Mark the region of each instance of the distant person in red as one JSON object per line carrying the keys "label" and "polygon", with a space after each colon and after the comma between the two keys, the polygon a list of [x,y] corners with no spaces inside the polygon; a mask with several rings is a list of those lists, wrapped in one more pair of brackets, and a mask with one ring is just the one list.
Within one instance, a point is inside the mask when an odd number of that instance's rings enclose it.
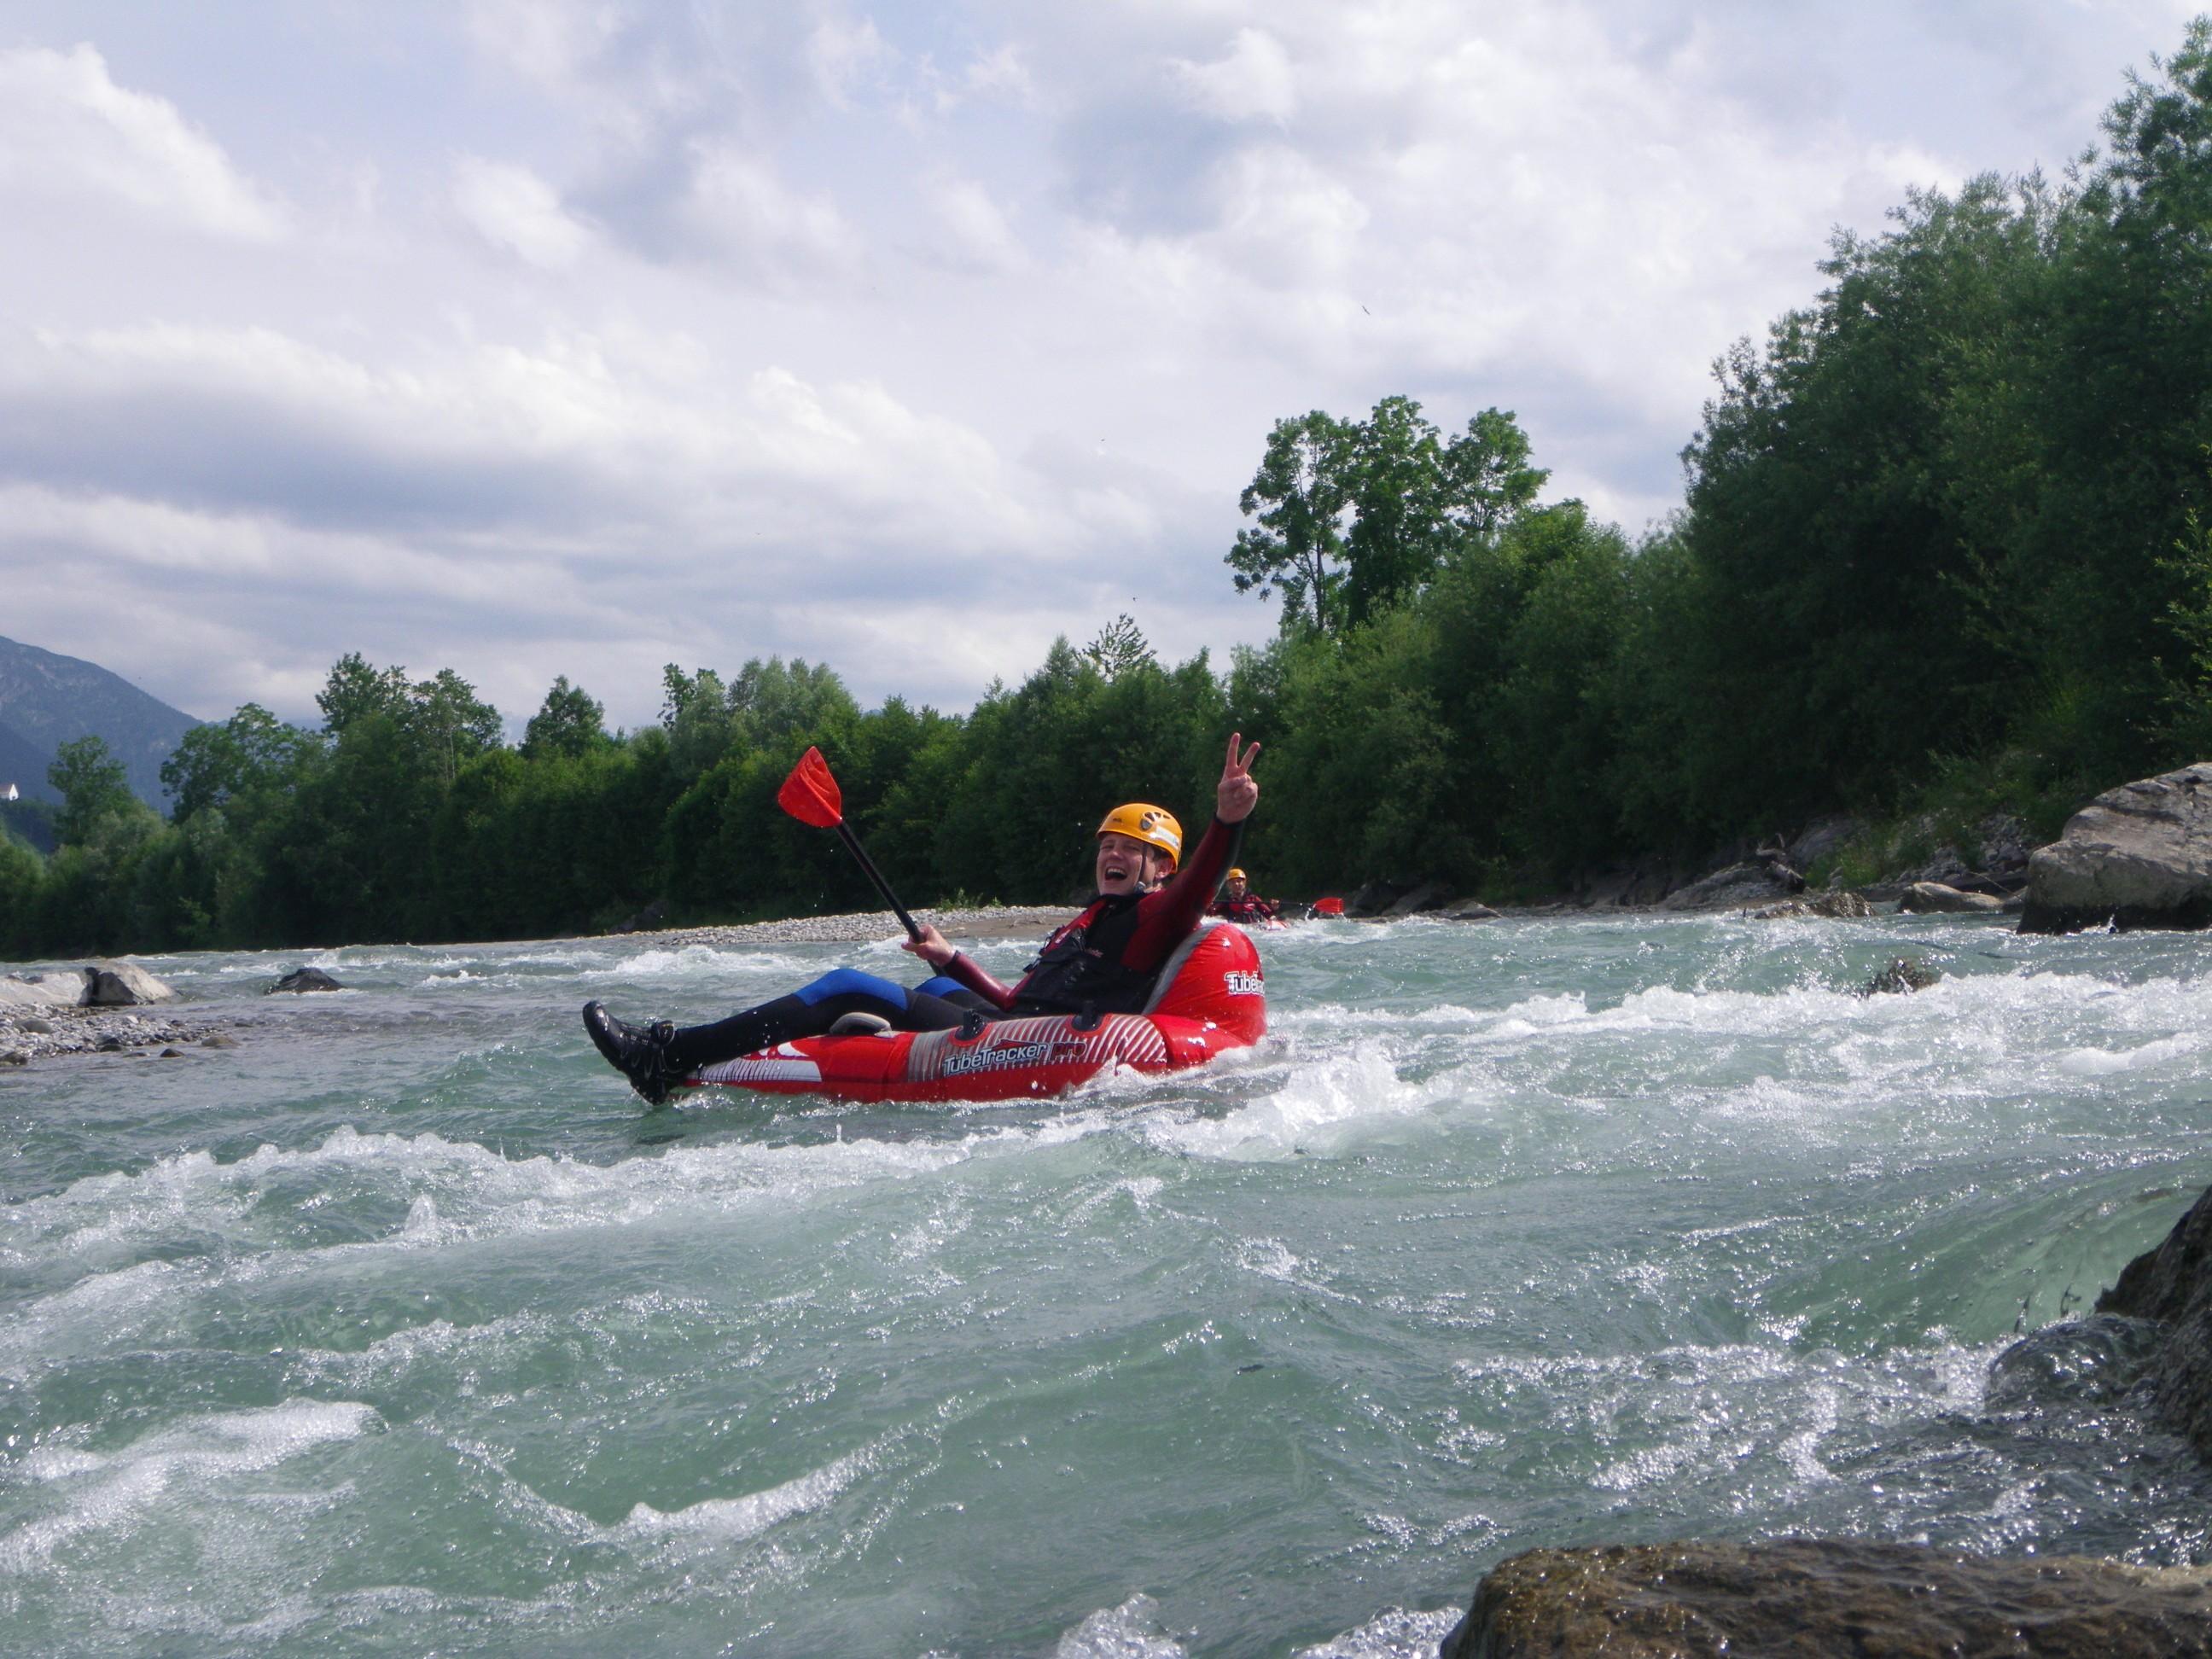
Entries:
{"label": "distant person in red", "polygon": [[802,1036],[822,1035],[849,1014],[868,1015],[901,1030],[935,1030],[1011,1016],[1141,1012],[1169,957],[1192,934],[1259,799],[1250,768],[1261,746],[1231,734],[1212,819],[1185,863],[1181,826],[1170,812],[1146,803],[1129,803],[1110,811],[1096,831],[1095,896],[1080,914],[1052,933],[1016,985],[1004,986],[927,925],[902,947],[930,964],[935,975],[913,988],[850,968],[837,969],[797,991],[706,1025],[678,1029],[665,1020],[641,1028],[617,1019],[597,1000],[585,1005],[582,1020],[595,1046],[645,1099],[659,1104],[675,1084],[700,1067]]}
{"label": "distant person in red", "polygon": [[1279,917],[1280,903],[1267,901],[1249,891],[1247,874],[1242,868],[1229,869],[1222,891],[1210,908],[1210,914],[1239,922],[1262,925]]}

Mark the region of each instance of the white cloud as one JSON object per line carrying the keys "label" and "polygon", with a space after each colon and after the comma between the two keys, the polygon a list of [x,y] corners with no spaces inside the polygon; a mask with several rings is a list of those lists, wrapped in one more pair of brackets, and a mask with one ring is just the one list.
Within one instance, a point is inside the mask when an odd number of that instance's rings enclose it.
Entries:
{"label": "white cloud", "polygon": [[872,20],[861,19],[858,23],[828,18],[817,25],[806,39],[805,58],[819,90],[830,103],[839,109],[850,109],[860,88],[881,82],[897,62],[897,54],[881,36]]}
{"label": "white cloud", "polygon": [[285,234],[282,205],[234,168],[220,145],[191,125],[167,100],[117,86],[100,52],[82,43],[68,52],[33,47],[0,52],[0,193],[92,196],[123,204],[151,218],[222,237],[268,242]]}
{"label": "white cloud", "polygon": [[1295,113],[1298,101],[1297,76],[1290,54],[1274,36],[1255,27],[1238,29],[1229,53],[1216,62],[1199,64],[1178,58],[1172,64],[1190,104],[1205,113],[1229,122],[1262,120],[1283,124]]}
{"label": "white cloud", "polygon": [[[1875,229],[1907,185],[2064,155],[2087,141],[2121,68],[2180,39],[2163,0],[2051,7],[1999,29],[1993,0],[1953,13],[1876,0],[1815,28],[1750,0],[1561,0],[1519,12],[1432,0],[1206,0],[1085,8],[972,0],[950,9],[585,0],[463,0],[468,60],[447,26],[399,8],[301,11],[285,36],[283,84],[247,71],[268,42],[236,9],[203,9],[191,51],[113,7],[107,58],[62,35],[0,56],[0,585],[18,636],[100,659],[128,636],[206,692],[163,694],[204,713],[321,673],[338,651],[462,672],[526,713],[556,672],[586,682],[628,722],[651,716],[660,661],[730,665],[773,649],[829,659],[869,698],[900,690],[953,706],[1128,609],[1169,656],[1268,634],[1273,610],[1233,594],[1218,561],[1271,421],[1315,406],[1355,414],[1401,391],[1453,426],[1490,403],[1517,409],[1555,483],[1639,524],[1672,504],[1712,356],[1812,293],[1830,226]],[[414,83],[470,94],[393,100],[399,65]],[[486,260],[456,224],[514,257]]]}
{"label": "white cloud", "polygon": [[973,57],[955,83],[939,85],[934,102],[939,114],[949,113],[965,102],[1000,102],[1021,109],[1035,108],[1038,101],[1037,89],[1021,49],[1011,44],[1003,44]]}
{"label": "white cloud", "polygon": [[453,164],[452,198],[463,219],[486,241],[542,269],[560,270],[573,264],[590,243],[590,231],[564,210],[554,189],[526,167],[465,155]]}
{"label": "white cloud", "polygon": [[1028,260],[1020,240],[996,200],[984,185],[970,179],[939,176],[927,180],[922,193],[934,222],[930,246],[936,258],[955,269],[1004,274],[1019,271]]}
{"label": "white cloud", "polygon": [[684,227],[697,245],[714,252],[750,279],[781,284],[851,276],[861,256],[861,239],[827,196],[807,194],[788,187],[766,160],[732,143],[702,141],[692,149],[691,172],[680,210]]}

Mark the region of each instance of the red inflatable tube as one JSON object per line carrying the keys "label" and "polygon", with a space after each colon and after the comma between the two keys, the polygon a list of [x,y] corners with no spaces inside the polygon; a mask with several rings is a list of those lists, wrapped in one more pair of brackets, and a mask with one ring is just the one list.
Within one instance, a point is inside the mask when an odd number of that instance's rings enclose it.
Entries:
{"label": "red inflatable tube", "polygon": [[1253,1045],[1266,1030],[1264,976],[1251,939],[1232,924],[1215,923],[1196,933],[1163,970],[1160,990],[1144,1014],[1106,1014],[1088,1027],[1074,1015],[1051,1015],[1000,1019],[964,1039],[957,1030],[839,1034],[796,1039],[771,1048],[702,1067],[679,1087],[722,1086],[787,1095],[817,1095],[865,1102],[983,1102],[1056,1096],[1117,1067],[1156,1073],[1200,1066],[1223,1051]]}

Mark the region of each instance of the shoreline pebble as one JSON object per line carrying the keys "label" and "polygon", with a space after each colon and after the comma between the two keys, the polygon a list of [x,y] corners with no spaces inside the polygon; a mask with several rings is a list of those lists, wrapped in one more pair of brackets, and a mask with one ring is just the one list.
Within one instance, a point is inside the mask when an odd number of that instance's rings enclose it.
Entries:
{"label": "shoreline pebble", "polygon": [[35,1060],[66,1054],[137,1051],[184,1043],[205,1044],[214,1032],[216,1021],[117,1008],[61,1007],[0,1017],[0,1066],[21,1066]]}

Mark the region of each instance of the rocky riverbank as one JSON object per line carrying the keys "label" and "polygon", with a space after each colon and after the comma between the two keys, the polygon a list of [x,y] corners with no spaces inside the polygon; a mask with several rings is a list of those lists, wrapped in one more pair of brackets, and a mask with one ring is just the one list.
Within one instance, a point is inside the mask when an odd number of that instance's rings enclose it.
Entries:
{"label": "rocky riverbank", "polygon": [[59,1055],[122,1052],[180,1054],[184,1044],[212,1047],[234,1046],[235,1039],[219,1030],[213,1020],[141,1011],[79,1007],[0,1014],[0,1066],[20,1066]]}

